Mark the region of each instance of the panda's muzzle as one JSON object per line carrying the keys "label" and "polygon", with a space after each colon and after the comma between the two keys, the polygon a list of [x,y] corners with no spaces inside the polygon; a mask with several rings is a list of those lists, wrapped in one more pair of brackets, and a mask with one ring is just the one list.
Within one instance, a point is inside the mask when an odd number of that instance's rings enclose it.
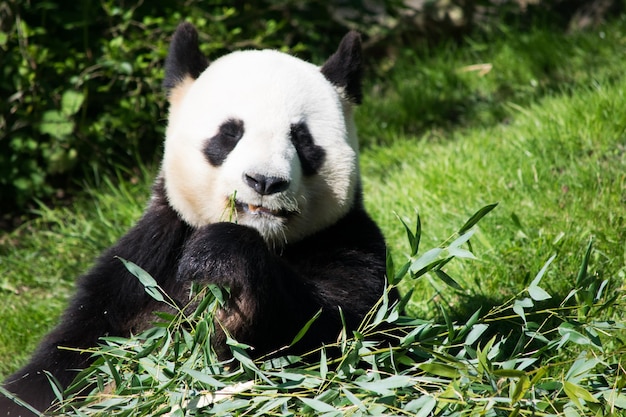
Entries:
{"label": "panda's muzzle", "polygon": [[258,215],[276,217],[287,217],[290,213],[286,210],[276,210],[272,209],[262,206],[245,203],[237,202],[236,205],[239,212],[242,213],[258,216]]}
{"label": "panda's muzzle", "polygon": [[[262,198],[258,200],[263,202],[263,197],[270,198],[269,196],[281,193],[287,190],[290,185],[290,181],[285,178],[252,173],[243,173],[243,179],[245,184]],[[291,212],[283,208],[277,209],[268,207],[264,205],[260,205],[236,201],[236,207],[240,214],[246,214],[255,216],[278,217],[287,217]]]}

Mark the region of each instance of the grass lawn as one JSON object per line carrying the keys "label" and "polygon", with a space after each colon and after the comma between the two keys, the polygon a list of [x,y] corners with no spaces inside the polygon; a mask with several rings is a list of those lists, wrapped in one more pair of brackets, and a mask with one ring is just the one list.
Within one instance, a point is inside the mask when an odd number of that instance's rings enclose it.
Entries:
{"label": "grass lawn", "polygon": [[[564,297],[573,286],[589,240],[594,241],[589,271],[600,279],[613,279],[612,291],[623,290],[626,273],[626,77],[623,70],[626,53],[626,21],[623,16],[602,27],[582,33],[562,34],[536,29],[521,33],[502,28],[467,40],[461,45],[444,44],[436,48],[401,52],[391,66],[381,62],[381,69],[368,77],[365,102],[356,115],[362,141],[362,167],[366,205],[383,230],[396,263],[404,262],[409,251],[400,217],[413,224],[418,210],[423,224],[422,248],[431,249],[454,234],[470,215],[487,204],[498,202],[498,207],[479,224],[471,245],[478,260],[453,261],[445,270],[464,288],[455,291],[434,276],[403,282],[401,289],[417,288],[407,310],[420,318],[439,314],[441,304],[461,323],[480,306],[485,310],[502,303],[526,287],[552,255],[557,254],[542,282],[546,290]],[[40,338],[53,326],[72,290],[74,280],[103,248],[114,242],[141,214],[156,167],[138,171],[133,181],[103,180],[90,186],[73,207],[41,208],[41,216],[12,233],[0,236],[0,320],[0,376],[8,374],[26,360]],[[624,324],[623,308],[609,311],[610,318]],[[619,347],[621,340],[606,341]],[[562,355],[563,362],[575,359]]]}
{"label": "grass lawn", "polygon": [[[373,113],[392,113],[400,101],[402,111],[412,110],[417,115],[426,114],[432,122],[426,128],[416,128],[409,120],[393,129],[371,128],[378,143],[369,147],[363,152],[362,162],[368,206],[383,228],[394,254],[401,257],[406,245],[396,215],[411,220],[416,209],[422,214],[427,244],[435,245],[453,233],[472,212],[489,203],[499,202],[498,208],[480,227],[476,249],[480,261],[459,265],[457,274],[468,291],[453,295],[446,291],[455,302],[452,308],[463,308],[474,296],[477,301],[498,303],[510,293],[522,288],[554,252],[559,256],[549,275],[553,289],[568,292],[588,240],[595,240],[594,267],[603,275],[623,278],[625,273],[626,225],[626,82],[622,75],[620,58],[626,45],[620,21],[602,31],[566,36],[537,31],[521,35],[511,34],[495,43],[475,43],[431,56],[408,58],[391,78],[391,86],[369,99],[376,104],[360,114],[364,120],[377,120]],[[436,310],[424,293],[432,294],[442,286],[423,283],[424,291],[413,307],[422,314]],[[491,64],[489,73],[466,70],[473,64]],[[433,108],[440,108],[444,114],[455,111],[460,114],[456,121],[440,116]],[[424,72],[434,79],[436,86],[429,86],[428,76],[411,77],[411,71]],[[458,90],[464,91],[464,97],[458,97]]]}

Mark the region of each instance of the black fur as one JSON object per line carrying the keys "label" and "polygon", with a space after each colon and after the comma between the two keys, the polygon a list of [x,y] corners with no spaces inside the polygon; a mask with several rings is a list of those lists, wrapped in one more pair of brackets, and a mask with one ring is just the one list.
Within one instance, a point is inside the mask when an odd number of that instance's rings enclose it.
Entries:
{"label": "black fur", "polygon": [[[303,352],[335,340],[341,327],[339,312],[340,306],[350,328],[355,328],[384,291],[385,245],[379,230],[365,212],[359,209],[352,212],[339,222],[318,234],[286,248],[281,255],[271,252],[256,229],[229,223],[219,223],[206,226],[195,231],[188,241],[178,271],[179,279],[186,280],[190,279],[213,282],[230,288],[232,300],[228,308],[229,318],[237,325],[227,326],[236,340],[253,345],[255,355],[267,353],[290,342],[301,327],[321,308],[323,313],[306,335],[296,346],[297,350]],[[229,354],[223,334],[219,334],[214,344],[219,354],[225,358]]]}
{"label": "black fur", "polygon": [[337,50],[326,62],[322,67],[321,71],[330,82],[336,86],[343,89],[348,99],[357,104],[362,103],[362,86],[361,82],[363,74],[361,42],[360,35],[355,31],[350,31],[342,40]]}
{"label": "black fur", "polygon": [[[254,355],[267,353],[290,342],[301,327],[321,308],[324,312],[294,348],[302,352],[335,340],[341,328],[340,307],[349,328],[356,328],[366,313],[382,294],[385,286],[385,245],[381,232],[359,205],[336,224],[293,245],[289,245],[279,254],[272,252],[255,229],[231,223],[216,223],[194,230],[185,224],[167,204],[161,180],[155,187],[155,198],[138,224],[115,245],[102,255],[92,270],[80,279],[77,292],[58,326],[43,341],[28,364],[5,381],[3,386],[40,410],[49,406],[54,397],[43,371],[48,370],[66,387],[78,370],[88,365],[89,358],[76,352],[57,349],[61,346],[85,348],[95,346],[100,336],[127,336],[146,328],[153,317],[150,312],[166,308],[148,297],[138,280],[129,274],[116,256],[130,260],[146,269],[174,300],[183,300],[187,297],[191,280],[214,283],[230,287],[232,294],[225,325],[235,339],[255,347]],[[32,415],[5,398],[0,398],[0,410],[5,416]],[[224,337],[220,332],[213,342],[221,357],[229,356]]]}
{"label": "black fur", "polygon": [[229,119],[221,125],[216,135],[208,140],[204,147],[204,153],[210,164],[217,167],[223,164],[227,157],[237,144],[243,135],[244,131],[244,125],[243,121],[236,119]]}
{"label": "black fur", "polygon": [[325,153],[324,149],[314,143],[313,138],[305,122],[303,122],[291,125],[290,139],[296,149],[301,165],[304,176],[311,176],[317,173],[323,164],[325,159]]}
{"label": "black fur", "polygon": [[209,62],[199,49],[198,40],[198,34],[194,26],[189,23],[185,22],[178,26],[173,36],[169,49],[165,64],[165,77],[163,83],[164,88],[169,92],[174,88],[188,76],[196,80],[202,72],[208,67]]}
{"label": "black fur", "polygon": [[[219,321],[240,342],[253,346],[255,356],[267,353],[289,343],[301,327],[321,308],[322,314],[295,347],[296,351],[303,352],[335,340],[341,328],[340,308],[350,329],[354,330],[385,289],[385,243],[380,230],[364,211],[358,192],[352,210],[332,226],[274,253],[255,229],[231,223],[220,223],[194,228],[185,223],[169,205],[164,190],[164,179],[160,178],[155,183],[152,200],[144,215],[132,229],[98,259],[94,267],[78,280],[76,293],[56,328],[46,336],[27,365],[9,377],[2,386],[41,411],[49,407],[55,397],[43,371],[48,371],[64,386],[68,385],[79,370],[89,364],[90,357],[58,347],[86,348],[96,346],[101,336],[127,336],[147,328],[154,317],[153,312],[166,308],[147,295],[139,281],[127,271],[118,257],[129,260],[144,268],[174,300],[187,300],[190,282],[215,283],[230,287],[231,298]],[[166,87],[172,88],[187,74],[197,77],[205,62],[197,56],[197,36],[192,26],[183,23],[176,32],[167,62]],[[306,174],[313,175],[324,161],[324,150],[314,144],[306,125],[296,125],[292,137]],[[0,394],[0,416],[33,415]],[[354,71],[335,70],[352,66],[336,64],[343,60],[333,54],[326,75],[336,80],[336,71],[342,78],[356,76]],[[223,358],[229,354],[224,333],[218,333],[213,341],[216,349]],[[357,37],[350,35],[342,42],[352,62]],[[234,137],[244,132],[236,124],[225,127]],[[355,80],[343,79],[350,95],[355,93]]]}

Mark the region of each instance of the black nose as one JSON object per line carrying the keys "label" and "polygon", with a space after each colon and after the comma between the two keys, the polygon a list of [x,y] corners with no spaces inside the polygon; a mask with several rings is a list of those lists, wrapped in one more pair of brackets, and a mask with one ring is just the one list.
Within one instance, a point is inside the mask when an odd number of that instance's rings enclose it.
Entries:
{"label": "black nose", "polygon": [[254,189],[258,193],[262,195],[267,195],[277,193],[286,190],[289,186],[289,181],[283,178],[275,177],[268,177],[263,175],[257,174],[244,174],[244,180],[248,186]]}

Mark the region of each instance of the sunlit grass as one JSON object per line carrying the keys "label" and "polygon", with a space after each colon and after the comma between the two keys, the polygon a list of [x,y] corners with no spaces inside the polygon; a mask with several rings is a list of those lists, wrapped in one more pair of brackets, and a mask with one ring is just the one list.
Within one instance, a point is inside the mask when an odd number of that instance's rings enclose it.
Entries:
{"label": "sunlit grass", "polygon": [[[468,100],[475,96],[491,97],[506,86],[510,93],[489,104],[475,104],[483,109],[464,122],[421,125],[417,134],[407,134],[401,129],[375,127],[383,138],[365,138],[381,144],[366,147],[362,159],[367,205],[383,228],[394,254],[400,257],[405,250],[396,216],[412,218],[416,210],[420,212],[429,232],[423,239],[433,244],[453,232],[453,227],[479,206],[498,201],[500,206],[480,228],[475,248],[482,262],[457,267],[469,300],[447,294],[453,309],[471,311],[475,303],[498,302],[509,293],[527,283],[529,275],[554,253],[558,254],[555,269],[550,273],[551,284],[560,291],[569,291],[573,274],[585,242],[593,239],[598,250],[596,267],[605,274],[624,276],[625,271],[626,213],[626,81],[621,74],[621,61],[609,58],[623,55],[626,38],[615,30],[622,22],[608,29],[613,36],[609,43],[597,32],[574,36],[550,35],[540,32],[487,44],[472,43],[459,51],[456,59],[445,53],[409,60],[391,75],[390,83],[397,89],[367,101],[364,114],[372,120],[372,108],[391,112],[402,102],[403,112],[413,108],[416,123],[424,123],[420,117],[425,111],[437,114],[440,103],[431,97],[430,110],[421,109],[420,87],[430,93],[437,90],[424,79],[422,88],[408,75],[411,68],[428,68],[429,73],[443,73],[474,63],[494,62],[492,69],[484,75],[476,71],[463,74],[461,86]],[[429,301],[436,293],[430,283],[423,283],[423,290],[413,306],[420,315],[438,310]],[[539,39],[548,44],[535,49],[530,58],[547,60],[552,78],[536,68],[546,68],[529,59],[522,45],[533,46]],[[451,91],[460,86],[457,82],[437,84],[444,107]],[[411,116],[401,113],[402,126],[411,126]],[[538,56],[543,52],[560,58]],[[470,109],[464,115],[471,116],[477,109]],[[593,51],[585,54],[581,44]],[[515,53],[515,45],[524,53]],[[548,91],[540,85],[552,85]]]}
{"label": "sunlit grass", "polygon": [[[622,132],[626,124],[626,81],[581,88],[573,97],[551,97],[520,112],[512,123],[479,130],[473,129],[453,133],[448,141],[433,143],[427,139],[397,141],[384,148],[371,149],[363,158],[365,174],[370,165],[387,172],[382,179],[366,175],[367,204],[381,223],[395,253],[400,253],[402,230],[397,227],[394,212],[410,218],[419,209],[429,230],[438,235],[424,237],[433,242],[452,232],[450,227],[477,207],[492,202],[501,203],[491,219],[482,225],[477,252],[484,262],[463,273],[463,280],[478,291],[493,295],[523,285],[529,273],[554,253],[560,253],[554,284],[566,291],[570,283],[563,281],[561,274],[571,273],[576,264],[581,244],[593,238],[598,249],[604,254],[598,266],[607,272],[624,274],[624,243],[626,239],[625,205],[626,201],[626,140]],[[386,155],[403,155],[400,161],[389,160],[381,167]]]}
{"label": "sunlit grass", "polygon": [[24,225],[10,234],[2,236],[0,240],[0,292],[3,301],[0,305],[0,320],[2,327],[0,334],[0,374],[5,375],[16,368],[28,358],[43,335],[55,325],[73,289],[77,277],[86,271],[101,251],[115,241],[138,219],[149,196],[152,173],[143,172],[131,181],[111,181],[105,178],[99,185],[86,186],[86,193],[75,200],[70,207],[40,207],[37,219]]}

